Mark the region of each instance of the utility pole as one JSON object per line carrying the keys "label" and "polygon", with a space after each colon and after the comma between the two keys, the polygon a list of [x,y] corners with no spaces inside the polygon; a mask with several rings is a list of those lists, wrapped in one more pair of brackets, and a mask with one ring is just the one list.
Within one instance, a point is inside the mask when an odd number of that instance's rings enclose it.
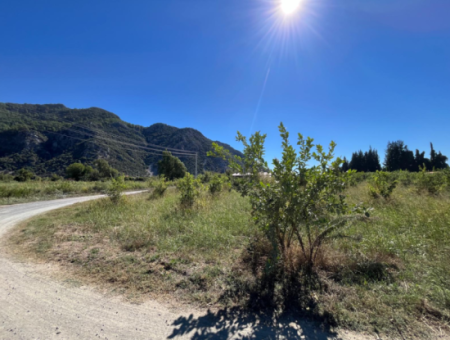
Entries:
{"label": "utility pole", "polygon": [[198,154],[196,151],[195,156],[195,178],[197,178],[197,168],[198,156],[197,158]]}

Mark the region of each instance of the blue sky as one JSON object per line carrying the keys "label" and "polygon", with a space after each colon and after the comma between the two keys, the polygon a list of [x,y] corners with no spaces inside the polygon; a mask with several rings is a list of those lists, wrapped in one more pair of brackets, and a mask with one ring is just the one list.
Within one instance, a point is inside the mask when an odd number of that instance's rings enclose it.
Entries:
{"label": "blue sky", "polygon": [[267,151],[269,160],[279,155],[280,143],[277,127],[282,120],[291,133],[293,144],[298,131],[320,143],[337,142],[336,154],[349,157],[353,151],[375,147],[383,157],[387,141],[402,139],[412,149],[429,150],[429,142],[450,157],[450,0],[304,0],[296,13],[286,16],[279,11],[279,0],[113,0],[77,1],[17,0],[0,2],[0,101],[22,103],[62,103],[71,108],[100,107],[117,114],[125,121],[146,126],[159,122],[180,127],[194,127],[208,137],[241,148],[234,140],[237,129],[246,135],[257,130],[268,134]]}

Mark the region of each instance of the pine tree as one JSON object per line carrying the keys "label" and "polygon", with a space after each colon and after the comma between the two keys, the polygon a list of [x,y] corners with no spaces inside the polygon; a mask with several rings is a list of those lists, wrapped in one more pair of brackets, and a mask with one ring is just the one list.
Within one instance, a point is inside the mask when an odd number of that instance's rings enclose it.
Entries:
{"label": "pine tree", "polygon": [[344,157],[343,162],[341,168],[341,169],[343,172],[347,172],[350,169],[348,161],[346,158],[347,157]]}
{"label": "pine tree", "polygon": [[435,151],[432,143],[430,143],[430,168],[438,170],[439,169],[443,169],[448,168],[448,164],[446,163],[448,159],[448,157],[443,155],[440,151],[438,152]]}

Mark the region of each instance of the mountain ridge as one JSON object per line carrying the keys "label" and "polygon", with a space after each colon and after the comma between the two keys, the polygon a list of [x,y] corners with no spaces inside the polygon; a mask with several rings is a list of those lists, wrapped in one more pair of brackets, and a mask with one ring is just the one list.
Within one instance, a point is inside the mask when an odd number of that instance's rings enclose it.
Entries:
{"label": "mountain ridge", "polygon": [[[243,155],[227,144],[207,138],[199,131],[193,128],[178,128],[162,123],[158,123],[145,127],[123,121],[118,115],[97,107],[82,109],[71,109],[62,104],[26,104],[0,103],[0,171],[15,171],[25,166],[40,175],[47,175],[51,173],[63,174],[66,166],[74,162],[82,162],[90,165],[98,158],[105,159],[120,171],[131,176],[142,176],[157,172],[157,163],[161,153],[151,149],[177,149],[198,154],[198,173],[205,171],[225,172],[227,165],[224,160],[205,156],[206,152],[211,150],[211,144],[215,142],[229,150],[234,155]],[[184,163],[190,172],[195,173],[195,156],[178,155],[174,152]]]}

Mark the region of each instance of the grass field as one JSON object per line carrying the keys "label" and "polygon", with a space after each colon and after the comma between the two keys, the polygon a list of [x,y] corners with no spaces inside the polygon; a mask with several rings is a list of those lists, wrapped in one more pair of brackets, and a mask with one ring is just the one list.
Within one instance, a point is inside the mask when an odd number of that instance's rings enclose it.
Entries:
{"label": "grass field", "polygon": [[[224,192],[216,199],[204,193],[193,210],[181,210],[178,203],[179,195],[175,188],[170,188],[164,198],[150,199],[148,193],[128,198],[118,206],[105,199],[78,205],[35,218],[15,230],[8,241],[10,245],[23,255],[57,263],[70,268],[72,273],[83,280],[115,290],[131,298],[162,297],[202,305],[235,305],[260,307],[283,302],[274,295],[272,301],[264,300],[258,274],[264,266],[264,245],[261,234],[253,224],[248,201],[235,192]],[[356,203],[361,201],[375,209],[369,220],[354,222],[345,233],[353,238],[340,239],[326,245],[317,268],[320,285],[308,292],[308,296],[299,296],[298,313],[311,316],[340,327],[399,337],[432,337],[449,330],[450,314],[450,197],[448,190],[435,195],[417,191],[414,186],[402,186],[396,189],[390,199],[373,198],[368,194],[367,183],[363,182],[346,190],[349,200]]]}
{"label": "grass field", "polygon": [[[62,181],[38,181],[18,182],[14,181],[8,182],[0,182],[0,205],[23,203],[34,201],[46,200],[85,195],[96,194],[104,194],[110,186],[110,182],[81,182],[61,180]],[[148,188],[148,183],[139,181],[125,181],[126,190],[138,190]]]}

